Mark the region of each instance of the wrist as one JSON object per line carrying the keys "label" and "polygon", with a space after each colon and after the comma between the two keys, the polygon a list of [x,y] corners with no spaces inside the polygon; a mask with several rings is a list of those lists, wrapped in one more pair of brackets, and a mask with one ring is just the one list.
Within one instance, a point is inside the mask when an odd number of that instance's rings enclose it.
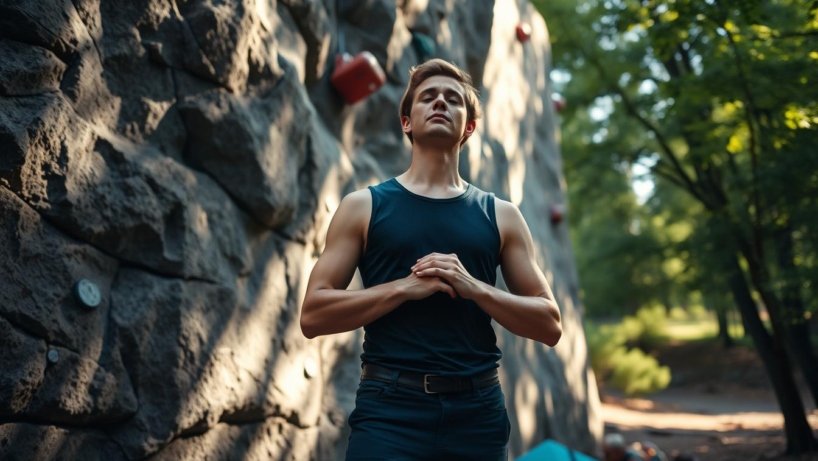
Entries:
{"label": "wrist", "polygon": [[470,297],[471,300],[479,304],[489,299],[491,295],[491,286],[479,280],[475,280],[474,285],[474,289]]}
{"label": "wrist", "polygon": [[393,281],[388,283],[387,285],[389,289],[387,297],[393,302],[398,305],[402,304],[408,300],[408,293],[407,288],[405,283],[405,279],[397,279]]}

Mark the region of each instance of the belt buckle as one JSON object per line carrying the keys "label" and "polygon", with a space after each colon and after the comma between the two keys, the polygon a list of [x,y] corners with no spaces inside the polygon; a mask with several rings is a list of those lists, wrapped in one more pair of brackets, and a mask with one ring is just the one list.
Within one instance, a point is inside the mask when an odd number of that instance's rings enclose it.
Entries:
{"label": "belt buckle", "polygon": [[431,391],[429,389],[429,378],[437,375],[425,374],[423,376],[423,389],[426,394],[436,394],[439,392]]}

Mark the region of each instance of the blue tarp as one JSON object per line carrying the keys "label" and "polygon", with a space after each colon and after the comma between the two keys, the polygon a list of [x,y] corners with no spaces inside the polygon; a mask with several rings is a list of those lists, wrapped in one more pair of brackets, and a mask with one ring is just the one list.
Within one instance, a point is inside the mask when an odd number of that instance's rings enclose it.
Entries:
{"label": "blue tarp", "polygon": [[535,447],[530,451],[517,459],[517,461],[597,461],[596,459],[568,447],[558,442],[551,440],[547,440]]}

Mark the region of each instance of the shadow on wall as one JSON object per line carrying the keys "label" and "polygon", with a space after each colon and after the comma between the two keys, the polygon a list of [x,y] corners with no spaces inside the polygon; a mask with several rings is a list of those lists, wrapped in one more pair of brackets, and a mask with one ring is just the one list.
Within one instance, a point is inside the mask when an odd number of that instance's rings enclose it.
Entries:
{"label": "shadow on wall", "polygon": [[[189,4],[177,11],[164,11],[156,5],[111,6],[79,1],[53,4],[34,2],[2,7],[2,28],[12,41],[0,49],[11,70],[3,72],[0,118],[0,147],[8,153],[0,164],[0,199],[4,245],[0,281],[2,344],[15,353],[3,358],[0,453],[4,459],[133,459],[151,455],[160,459],[196,459],[203,454],[265,458],[307,458],[316,448],[321,407],[322,367],[317,348],[302,337],[296,323],[303,268],[312,253],[314,234],[328,212],[317,204],[325,184],[345,180],[337,165],[341,151],[327,137],[290,65],[278,58],[268,33],[261,33],[252,11],[226,12],[206,4]],[[101,294],[99,307],[83,310],[71,292],[78,279],[88,279]],[[225,32],[211,43],[197,42],[211,29]]]}

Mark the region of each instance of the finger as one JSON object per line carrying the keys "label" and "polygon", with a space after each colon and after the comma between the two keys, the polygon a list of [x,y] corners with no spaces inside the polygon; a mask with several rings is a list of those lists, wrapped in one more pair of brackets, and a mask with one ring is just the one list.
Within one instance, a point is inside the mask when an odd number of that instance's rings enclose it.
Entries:
{"label": "finger", "polygon": [[433,269],[426,269],[422,271],[415,270],[417,271],[413,271],[414,275],[420,278],[425,278],[436,277],[437,275],[431,271]]}
{"label": "finger", "polygon": [[418,267],[429,262],[431,260],[427,257],[423,257],[423,258],[418,259],[414,265],[413,264],[412,269],[413,271],[417,269],[417,267]]}
{"label": "finger", "polygon": [[415,275],[421,278],[438,277],[442,277],[446,274],[447,270],[440,268],[428,268],[421,271],[415,272]]}
{"label": "finger", "polygon": [[437,261],[438,260],[432,259],[426,259],[420,262],[419,262],[412,266],[412,271],[416,271],[415,272],[434,266]]}
{"label": "finger", "polygon": [[432,263],[436,263],[461,264],[456,254],[447,254],[433,253],[429,255],[420,259],[416,262],[414,270],[423,266],[428,265]]}
{"label": "finger", "polygon": [[412,271],[416,272],[434,267],[442,267],[440,263],[437,261],[433,260],[429,260],[427,261],[415,264],[412,268]]}
{"label": "finger", "polygon": [[445,256],[440,253],[434,252],[432,252],[416,260],[416,263],[424,262],[433,259],[438,258],[441,256]]}
{"label": "finger", "polygon": [[452,298],[456,298],[457,294],[453,287],[447,283],[443,281],[441,281],[439,291],[441,291],[446,293]]}
{"label": "finger", "polygon": [[424,260],[415,264],[412,269],[414,271],[422,270],[431,267],[438,267],[448,269],[456,267],[461,267],[462,265],[456,256],[452,257],[448,255],[440,255],[433,258]]}
{"label": "finger", "polygon": [[438,276],[437,272],[438,268],[426,268],[424,269],[415,271],[415,274],[420,277],[425,277]]}
{"label": "finger", "polygon": [[434,253],[433,256],[421,258],[411,269],[414,273],[420,271],[433,267],[439,267],[448,270],[459,269],[462,271],[466,271],[456,254],[453,253],[446,255]]}
{"label": "finger", "polygon": [[440,278],[446,281],[450,281],[453,277],[453,272],[449,270],[442,268],[437,267],[433,267],[417,272],[418,276],[423,277],[435,276]]}
{"label": "finger", "polygon": [[450,263],[451,264],[458,266],[462,266],[462,264],[459,259],[459,258],[456,253],[452,253],[448,255],[446,255],[446,261]]}

